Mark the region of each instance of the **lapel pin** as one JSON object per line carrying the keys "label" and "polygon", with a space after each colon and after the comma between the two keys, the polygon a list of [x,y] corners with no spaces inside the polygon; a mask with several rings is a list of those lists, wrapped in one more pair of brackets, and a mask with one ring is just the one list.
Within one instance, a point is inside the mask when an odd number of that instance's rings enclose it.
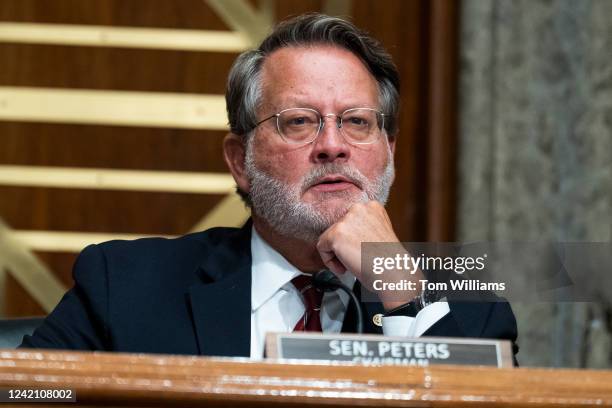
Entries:
{"label": "lapel pin", "polygon": [[382,327],[382,320],[383,314],[378,313],[380,314],[375,314],[372,319],[373,323],[377,326]]}

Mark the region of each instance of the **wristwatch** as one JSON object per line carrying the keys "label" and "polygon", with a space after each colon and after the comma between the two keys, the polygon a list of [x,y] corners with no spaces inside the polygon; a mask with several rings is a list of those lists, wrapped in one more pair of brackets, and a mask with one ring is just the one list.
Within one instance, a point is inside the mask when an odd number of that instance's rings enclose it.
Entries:
{"label": "wristwatch", "polygon": [[399,306],[389,311],[384,314],[385,317],[397,316],[401,316],[416,317],[419,311],[431,304],[434,303],[440,299],[441,295],[438,291],[426,289],[418,295],[409,302]]}

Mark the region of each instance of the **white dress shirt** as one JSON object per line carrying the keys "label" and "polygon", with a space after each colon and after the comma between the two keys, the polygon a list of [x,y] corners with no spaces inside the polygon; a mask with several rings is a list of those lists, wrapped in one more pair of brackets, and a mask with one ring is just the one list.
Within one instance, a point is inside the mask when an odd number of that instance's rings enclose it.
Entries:
{"label": "white dress shirt", "polygon": [[[250,358],[255,359],[263,359],[266,332],[291,332],[300,318],[304,315],[305,307],[300,293],[290,281],[302,273],[260,237],[253,226],[251,242],[252,265],[251,310],[251,337]],[[432,325],[449,311],[448,304],[444,302],[436,302],[420,311],[416,318],[404,316],[383,317],[382,322],[383,334],[390,336],[407,336],[416,337],[421,335]],[[344,317],[349,301],[348,295],[341,291],[324,293],[320,315],[323,332],[330,333],[339,333],[342,328]],[[348,271],[338,277],[345,284],[352,289],[356,278]]]}

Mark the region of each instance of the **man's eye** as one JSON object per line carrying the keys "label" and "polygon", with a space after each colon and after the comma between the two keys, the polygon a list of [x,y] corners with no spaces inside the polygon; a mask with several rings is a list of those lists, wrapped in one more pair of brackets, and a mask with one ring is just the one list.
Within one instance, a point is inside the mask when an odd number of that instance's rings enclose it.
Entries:
{"label": "man's eye", "polygon": [[288,125],[295,126],[307,125],[313,123],[311,122],[313,121],[306,117],[295,117],[297,118],[292,118],[288,120]]}
{"label": "man's eye", "polygon": [[351,125],[358,126],[366,126],[368,125],[368,121],[366,119],[357,117],[350,117],[347,122]]}

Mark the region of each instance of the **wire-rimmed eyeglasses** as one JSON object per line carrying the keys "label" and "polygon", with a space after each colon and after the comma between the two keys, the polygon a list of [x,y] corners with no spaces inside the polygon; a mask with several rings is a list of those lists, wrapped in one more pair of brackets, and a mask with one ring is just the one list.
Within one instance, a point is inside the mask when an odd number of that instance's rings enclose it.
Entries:
{"label": "wire-rimmed eyeglasses", "polygon": [[313,108],[289,108],[274,114],[258,122],[255,127],[271,119],[276,118],[277,129],[279,134],[284,141],[291,144],[307,144],[313,142],[318,136],[325,124],[325,118],[333,116],[336,120],[336,125],[347,142],[354,144],[370,144],[376,142],[384,130],[384,114],[372,108],[354,108],[348,109],[338,115],[332,113],[323,115]]}

